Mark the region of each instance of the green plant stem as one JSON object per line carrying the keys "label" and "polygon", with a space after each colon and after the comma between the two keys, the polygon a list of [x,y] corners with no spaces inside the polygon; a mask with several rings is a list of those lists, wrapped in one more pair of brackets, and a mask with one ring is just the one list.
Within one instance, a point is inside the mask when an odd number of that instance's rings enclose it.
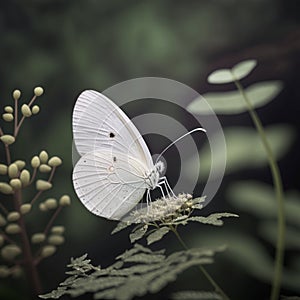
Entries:
{"label": "green plant stem", "polygon": [[278,165],[276,161],[272,150],[268,141],[263,127],[261,122],[250,101],[241,84],[236,79],[235,84],[237,88],[245,100],[249,112],[253,122],[259,134],[266,152],[267,154],[269,164],[275,189],[277,202],[278,233],[276,248],[275,261],[275,267],[271,293],[270,300],[278,300],[280,292],[282,275],[284,259],[285,239],[285,212],[283,190],[281,177]]}
{"label": "green plant stem", "polygon": [[[221,295],[224,300],[230,300],[230,299],[221,288],[214,280],[202,265],[199,265],[198,267],[207,279],[215,289],[215,291]],[[177,231],[174,227],[171,227],[172,232],[173,232],[182,246],[185,250],[188,250],[188,248],[184,241],[183,241],[181,237]]]}

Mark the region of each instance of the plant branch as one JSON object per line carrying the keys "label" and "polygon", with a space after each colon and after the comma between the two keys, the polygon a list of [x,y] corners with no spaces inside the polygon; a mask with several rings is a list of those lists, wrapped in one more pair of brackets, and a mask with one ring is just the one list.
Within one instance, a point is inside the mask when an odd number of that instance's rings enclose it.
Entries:
{"label": "plant branch", "polygon": [[[6,156],[7,164],[10,165],[11,163],[11,158],[10,154],[9,145],[5,144],[4,143]],[[3,136],[4,134],[4,133],[1,127],[0,128],[0,136]]]}
{"label": "plant branch", "polygon": [[275,259],[275,267],[271,293],[270,300],[278,300],[280,292],[282,275],[284,259],[285,239],[285,216],[284,197],[283,192],[282,181],[278,165],[276,161],[272,150],[267,138],[262,124],[247,95],[239,81],[235,80],[235,84],[237,88],[243,97],[246,103],[249,112],[253,122],[259,134],[265,150],[266,151],[270,168],[275,189],[277,202],[278,233],[277,239]]}
{"label": "plant branch", "polygon": [[52,225],[57,217],[61,211],[62,210],[62,206],[59,206],[53,214],[51,218],[48,222],[45,228],[43,233],[46,235],[47,235]]}
{"label": "plant branch", "polygon": [[[215,289],[215,291],[221,295],[224,300],[230,300],[230,299],[225,293],[222,289],[214,280],[202,265],[199,265],[198,267],[207,279]],[[186,244],[182,239],[177,230],[172,226],[170,226],[171,231],[173,232],[182,246],[185,250],[188,250],[188,248]]]}

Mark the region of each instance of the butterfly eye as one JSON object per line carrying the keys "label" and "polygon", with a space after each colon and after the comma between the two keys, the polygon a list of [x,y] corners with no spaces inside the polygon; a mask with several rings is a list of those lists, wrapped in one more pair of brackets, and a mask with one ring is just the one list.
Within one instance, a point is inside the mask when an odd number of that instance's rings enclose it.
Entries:
{"label": "butterfly eye", "polygon": [[112,132],[110,132],[109,135],[110,138],[114,138],[115,136],[116,135]]}

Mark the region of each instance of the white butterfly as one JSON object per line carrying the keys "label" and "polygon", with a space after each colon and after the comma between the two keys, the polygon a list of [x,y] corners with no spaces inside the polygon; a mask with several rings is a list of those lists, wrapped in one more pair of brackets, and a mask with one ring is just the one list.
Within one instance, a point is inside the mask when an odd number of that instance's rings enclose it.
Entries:
{"label": "white butterfly", "polygon": [[[159,161],[154,164],[148,148],[140,133],[132,122],[120,108],[104,95],[92,90],[86,90],[80,94],[76,102],[73,113],[73,132],[76,149],[81,156],[73,171],[73,181],[75,190],[79,198],[88,210],[95,214],[106,218],[119,220],[129,212],[140,200],[147,190],[147,202],[150,198],[149,190],[159,187],[164,197],[163,185],[167,193],[173,193],[165,177],[160,175],[164,168],[163,163]],[[205,130],[199,128],[195,130]]]}

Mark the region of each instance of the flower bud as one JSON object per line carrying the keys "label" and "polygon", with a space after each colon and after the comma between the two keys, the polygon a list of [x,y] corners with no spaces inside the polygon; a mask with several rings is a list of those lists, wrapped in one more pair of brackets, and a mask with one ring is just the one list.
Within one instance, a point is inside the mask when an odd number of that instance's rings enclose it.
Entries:
{"label": "flower bud", "polygon": [[39,167],[39,171],[42,173],[49,173],[51,171],[51,167],[46,164],[41,164]]}
{"label": "flower bud", "polygon": [[44,212],[48,210],[45,204],[44,203],[40,203],[39,206],[40,211]]}
{"label": "flower bud", "polygon": [[41,87],[36,87],[35,89],[34,87],[34,92],[35,96],[41,96],[44,92],[43,88]]}
{"label": "flower bud", "polygon": [[52,245],[57,246],[63,244],[65,240],[63,236],[59,235],[52,234],[54,235],[50,235],[48,239],[48,243]]}
{"label": "flower bud", "polygon": [[10,212],[7,216],[7,219],[9,222],[13,222],[19,220],[20,216],[20,213],[16,211],[12,211],[14,212]]}
{"label": "flower bud", "polygon": [[37,180],[36,183],[36,189],[40,191],[44,191],[48,190],[52,188],[52,184],[50,182],[43,180]]}
{"label": "flower bud", "polygon": [[47,236],[43,233],[36,233],[32,235],[31,240],[32,243],[35,244],[41,243],[45,241],[46,237]]}
{"label": "flower bud", "polygon": [[40,109],[41,108],[37,105],[35,105],[33,106],[31,111],[33,112],[31,113],[35,115],[39,113]]}
{"label": "flower bud", "polygon": [[0,278],[5,278],[9,276],[10,275],[10,271],[8,267],[4,265],[0,265]]}
{"label": "flower bud", "polygon": [[0,213],[0,227],[3,226],[4,226],[8,223],[7,222],[4,216]]}
{"label": "flower bud", "polygon": [[27,204],[22,204],[20,207],[20,212],[23,216],[24,215],[30,212],[32,207],[33,206],[29,203],[25,203]]}
{"label": "flower bud", "polygon": [[13,163],[9,165],[8,168],[8,174],[10,178],[15,178],[17,177],[19,172],[17,164]]}
{"label": "flower bud", "polygon": [[17,234],[21,232],[21,228],[18,224],[14,223],[7,225],[5,229],[6,233],[9,234]]}
{"label": "flower bud", "polygon": [[2,192],[4,194],[11,194],[13,193],[13,189],[9,184],[2,182],[0,182],[0,192]]}
{"label": "flower bud", "polygon": [[13,91],[13,96],[14,100],[18,100],[19,99],[21,95],[21,91],[17,89]]}
{"label": "flower bud", "polygon": [[69,206],[71,204],[71,200],[69,196],[67,195],[63,195],[59,200],[59,205],[62,206]]}
{"label": "flower bud", "polygon": [[10,244],[5,246],[1,249],[1,254],[3,258],[3,259],[8,260],[12,260],[17,256],[22,253],[21,249],[18,246]]}
{"label": "flower bud", "polygon": [[4,109],[5,112],[9,113],[13,113],[13,111],[14,111],[12,106],[5,106]]}
{"label": "flower bud", "polygon": [[40,163],[40,160],[38,156],[34,156],[31,161],[31,165],[34,169],[35,168],[39,167]]}
{"label": "flower bud", "polygon": [[40,158],[41,163],[46,164],[48,160],[49,157],[47,152],[44,150],[42,151],[41,151],[39,155],[39,160]]}
{"label": "flower bud", "polygon": [[3,120],[7,122],[10,122],[14,120],[14,118],[13,114],[9,113],[4,113],[2,116]]}
{"label": "flower bud", "polygon": [[33,114],[32,113],[29,106],[27,104],[23,104],[21,107],[21,111],[23,115],[23,116],[28,117],[29,117]]}
{"label": "flower bud", "polygon": [[53,226],[51,230],[51,233],[58,235],[59,234],[63,234],[65,230],[65,227],[63,226]]}
{"label": "flower bud", "polygon": [[2,135],[0,138],[3,143],[7,145],[10,145],[14,143],[15,141],[15,137],[11,135]]}
{"label": "flower bud", "polygon": [[53,156],[53,157],[49,159],[48,164],[48,165],[52,167],[56,167],[62,164],[62,160],[58,157],[57,156]]}
{"label": "flower bud", "polygon": [[22,183],[20,179],[16,178],[10,180],[10,184],[14,190],[18,190],[21,189],[22,185]]}
{"label": "flower bud", "polygon": [[0,175],[6,175],[7,173],[8,167],[4,164],[0,164]]}
{"label": "flower bud", "polygon": [[19,170],[23,169],[24,168],[26,164],[25,161],[21,160],[16,160],[14,163],[16,164]]}
{"label": "flower bud", "polygon": [[30,174],[28,170],[25,169],[21,171],[20,175],[20,179],[22,183],[23,186],[27,186],[29,184],[30,180]]}
{"label": "flower bud", "polygon": [[4,238],[0,233],[0,247],[2,247],[4,243]]}
{"label": "flower bud", "polygon": [[48,245],[43,247],[41,252],[41,256],[45,258],[46,257],[48,257],[52,255],[56,252],[56,247],[52,245]]}
{"label": "flower bud", "polygon": [[57,208],[57,200],[53,198],[48,198],[50,199],[47,199],[44,203],[47,209],[53,209]]}

